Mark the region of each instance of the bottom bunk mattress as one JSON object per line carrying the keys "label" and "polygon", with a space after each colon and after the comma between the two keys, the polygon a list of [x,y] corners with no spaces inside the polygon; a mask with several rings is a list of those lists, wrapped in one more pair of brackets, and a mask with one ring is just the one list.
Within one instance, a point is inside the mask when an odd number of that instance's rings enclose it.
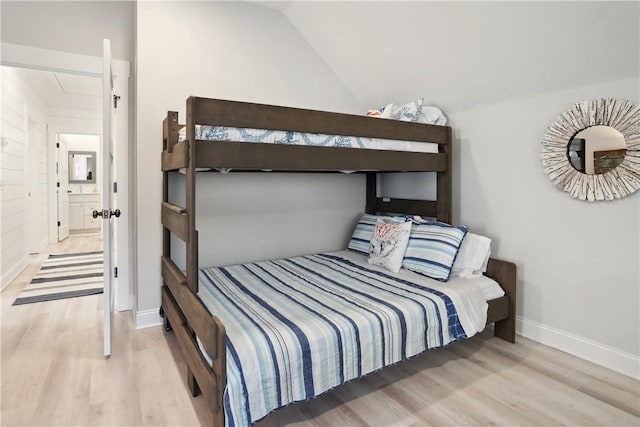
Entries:
{"label": "bottom bunk mattress", "polygon": [[485,327],[487,312],[487,300],[501,296],[503,292],[497,283],[486,277],[475,279],[455,279],[442,283],[403,269],[398,274],[367,264],[365,256],[349,251],[343,251],[231,266],[201,269],[198,295],[210,312],[224,323],[227,335],[227,385],[224,395],[225,425],[248,425],[262,418],[274,410],[294,402],[311,399],[339,385],[421,353],[472,336]]}

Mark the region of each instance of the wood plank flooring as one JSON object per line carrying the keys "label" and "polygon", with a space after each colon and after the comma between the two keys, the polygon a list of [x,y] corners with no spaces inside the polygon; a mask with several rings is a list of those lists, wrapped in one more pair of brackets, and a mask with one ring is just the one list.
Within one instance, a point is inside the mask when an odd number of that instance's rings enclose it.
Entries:
{"label": "wood plank flooring", "polygon": [[[430,352],[333,390],[314,400],[293,405],[274,412],[256,426],[490,426],[549,426],[562,425],[585,426],[640,426],[640,382],[612,371],[520,337],[515,345],[483,333],[473,339]],[[102,355],[102,295],[52,301],[13,307],[12,302],[46,257],[44,253],[34,257],[28,268],[1,293],[1,401],[0,422],[1,426],[68,425],[93,426],[210,426],[211,418],[202,398],[191,398],[186,386],[186,368],[174,335],[165,333],[161,327],[135,330],[130,312],[114,313],[112,357],[105,359]],[[48,249],[49,252],[94,250],[99,241],[72,235],[67,241]]]}

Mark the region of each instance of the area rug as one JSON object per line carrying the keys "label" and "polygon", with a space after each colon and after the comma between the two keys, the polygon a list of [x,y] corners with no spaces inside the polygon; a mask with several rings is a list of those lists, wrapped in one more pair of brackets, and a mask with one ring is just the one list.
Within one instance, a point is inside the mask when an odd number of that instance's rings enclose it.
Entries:
{"label": "area rug", "polygon": [[52,255],[50,255],[31,282],[27,284],[13,304],[18,305],[69,298],[98,294],[103,292],[103,255],[102,251]]}

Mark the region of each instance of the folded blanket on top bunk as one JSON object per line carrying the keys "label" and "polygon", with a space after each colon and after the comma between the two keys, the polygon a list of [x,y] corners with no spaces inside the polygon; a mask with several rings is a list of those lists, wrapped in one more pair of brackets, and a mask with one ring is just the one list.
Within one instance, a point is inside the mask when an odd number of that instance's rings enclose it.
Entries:
{"label": "folded blanket on top bunk", "polygon": [[[440,347],[475,334],[486,325],[487,304],[482,288],[462,279],[444,284],[406,270],[397,275],[366,263],[366,257],[350,251],[303,256],[293,258],[201,270],[199,296],[208,309],[225,323],[227,338],[227,385],[224,395],[225,420],[228,426],[251,424],[273,411],[290,403],[310,399],[344,383],[416,355],[427,349]],[[499,285],[490,279],[482,277],[495,287],[499,289]]]}

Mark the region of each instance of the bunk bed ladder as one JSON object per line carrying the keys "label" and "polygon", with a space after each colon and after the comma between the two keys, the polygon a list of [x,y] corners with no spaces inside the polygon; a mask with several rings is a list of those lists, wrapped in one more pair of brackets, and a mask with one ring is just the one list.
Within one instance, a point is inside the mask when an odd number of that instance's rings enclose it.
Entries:
{"label": "bunk bed ladder", "polygon": [[[179,125],[177,112],[168,112],[167,116],[163,122],[163,150],[162,157],[163,179],[163,197],[161,213],[161,220],[163,227],[163,240],[162,273],[164,285],[162,294],[165,330],[170,330],[175,327],[175,331],[182,346],[187,346],[186,339],[195,340],[195,333],[175,308],[180,305],[165,288],[169,287],[174,295],[182,293],[183,298],[187,298],[182,289],[185,284],[195,295],[197,288],[197,265],[197,246],[195,257],[193,249],[195,226],[194,222],[195,204],[195,173],[194,156],[189,155],[193,140],[193,123],[188,116],[187,136],[185,141],[178,141]],[[186,207],[181,207],[169,202],[169,171],[186,166]],[[171,260],[171,232],[187,244],[187,272],[186,277]],[[194,397],[202,393],[188,362],[187,367],[187,382],[191,392]],[[180,325],[171,325],[168,318],[179,319]],[[183,326],[187,330],[185,339]]]}
{"label": "bunk bed ladder", "polygon": [[[187,117],[186,140],[179,141],[178,112],[169,112],[163,123],[163,146],[162,159],[163,181],[163,197],[161,209],[161,220],[163,228],[162,275],[163,280],[161,312],[164,316],[164,326],[167,331],[173,330],[187,362],[187,384],[193,397],[203,394],[212,409],[214,426],[224,426],[223,392],[226,381],[226,335],[224,325],[216,318],[211,316],[198,299],[198,235],[195,225],[195,173],[196,169],[194,124],[189,104]],[[185,168],[186,176],[186,202],[184,207],[171,203],[169,199],[169,172]],[[186,275],[171,259],[171,243],[172,233],[186,243]],[[208,366],[198,349],[199,345],[196,336],[212,360],[212,365]]]}

